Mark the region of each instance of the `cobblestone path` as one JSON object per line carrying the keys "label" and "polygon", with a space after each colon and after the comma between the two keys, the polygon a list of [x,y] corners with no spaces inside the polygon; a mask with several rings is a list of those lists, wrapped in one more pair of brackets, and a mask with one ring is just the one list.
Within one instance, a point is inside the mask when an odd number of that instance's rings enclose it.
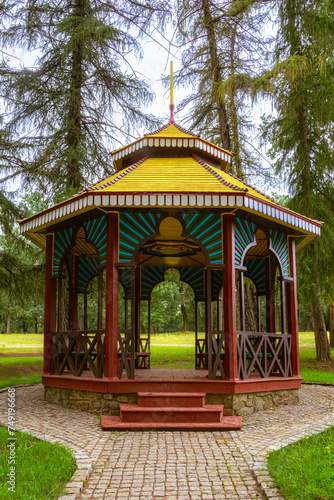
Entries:
{"label": "cobblestone path", "polygon": [[[167,431],[123,432],[111,433],[102,431],[96,416],[77,410],[67,409],[45,402],[41,385],[16,388],[16,425],[35,435],[62,442],[75,450],[80,470],[91,467],[92,471],[84,486],[79,488],[80,471],[69,489],[69,495],[61,498],[86,500],[90,499],[169,500],[195,500],[199,499],[244,500],[264,498],[281,499],[278,490],[266,488],[261,492],[256,480],[264,473],[262,468],[268,448],[274,448],[290,442],[302,435],[320,431],[334,423],[334,387],[304,385],[300,391],[300,404],[283,406],[245,416],[241,430],[230,432],[171,432]],[[0,393],[0,419],[2,424],[7,422],[7,391]]]}

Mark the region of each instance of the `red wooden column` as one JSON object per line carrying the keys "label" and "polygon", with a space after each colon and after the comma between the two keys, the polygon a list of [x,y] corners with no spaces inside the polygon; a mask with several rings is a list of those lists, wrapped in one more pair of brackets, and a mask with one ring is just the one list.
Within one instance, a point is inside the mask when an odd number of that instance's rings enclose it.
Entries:
{"label": "red wooden column", "polygon": [[118,271],[115,264],[118,260],[119,226],[119,218],[118,213],[109,213],[106,215],[107,223],[107,246],[106,269],[106,313],[105,336],[105,377],[113,378],[117,378],[118,367],[117,366],[117,344],[118,322]]}
{"label": "red wooden column", "polygon": [[[140,339],[141,333],[140,329],[141,325],[140,323],[141,305],[141,301],[140,297],[141,293],[141,268],[136,266],[135,271],[135,352],[138,353],[140,352]],[[137,358],[136,363],[136,369],[139,365],[139,361]]]}
{"label": "red wooden column", "polygon": [[47,234],[46,239],[46,254],[45,277],[45,299],[44,322],[44,352],[43,373],[50,373],[51,365],[51,332],[55,332],[56,306],[56,280],[52,280],[53,254],[53,234]]}
{"label": "red wooden column", "polygon": [[271,281],[271,275],[270,256],[265,259],[265,268],[266,290],[266,333],[274,333],[274,315],[273,298],[273,294],[271,288],[272,279]]}
{"label": "red wooden column", "polygon": [[292,337],[292,365],[293,375],[299,375],[299,356],[298,333],[298,315],[297,292],[297,283],[296,262],[295,243],[295,239],[293,236],[289,236],[289,254],[290,276],[293,280],[287,283],[287,300],[288,332]]}
{"label": "red wooden column", "polygon": [[71,289],[71,330],[75,331],[78,330],[78,255],[74,255],[73,264],[73,281]]}
{"label": "red wooden column", "polygon": [[223,284],[224,325],[225,337],[225,380],[238,380],[237,342],[236,310],[235,285],[235,246],[234,217],[232,214],[224,214],[222,218],[223,224],[223,255],[224,259]]}

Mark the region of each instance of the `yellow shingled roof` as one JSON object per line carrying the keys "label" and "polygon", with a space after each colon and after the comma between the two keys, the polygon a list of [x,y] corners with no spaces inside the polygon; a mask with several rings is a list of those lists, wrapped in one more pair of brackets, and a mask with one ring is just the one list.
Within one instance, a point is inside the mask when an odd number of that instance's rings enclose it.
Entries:
{"label": "yellow shingled roof", "polygon": [[[233,186],[224,183],[219,179],[225,179],[225,172],[200,163],[191,157],[180,157],[178,158],[148,158],[141,163],[123,170],[104,180],[91,187],[91,189],[101,192],[197,192],[230,192],[243,193],[239,189],[235,189],[235,186],[249,190],[239,181],[230,176],[225,180]],[[215,170],[220,178],[214,175],[213,170]],[[208,169],[212,169],[211,173]]]}
{"label": "yellow shingled roof", "polygon": [[265,201],[269,202],[273,205],[279,206],[280,205],[267,196],[260,192],[255,189],[249,185],[236,178],[228,172],[219,170],[219,169],[213,167],[209,167],[221,176],[225,181],[230,183],[237,187],[244,188],[248,189],[247,190],[247,194],[251,196],[253,196],[263,201]]}
{"label": "yellow shingled roof", "polygon": [[181,130],[173,124],[169,124],[168,126],[161,129],[158,132],[150,134],[147,134],[146,137],[167,137],[186,138],[194,138],[195,136],[185,131]]}

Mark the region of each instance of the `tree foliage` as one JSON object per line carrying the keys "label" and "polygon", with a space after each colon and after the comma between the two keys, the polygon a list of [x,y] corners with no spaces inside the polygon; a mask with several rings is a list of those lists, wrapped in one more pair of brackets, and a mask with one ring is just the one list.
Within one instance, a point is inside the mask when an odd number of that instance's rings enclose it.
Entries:
{"label": "tree foliage", "polygon": [[254,123],[251,117],[249,94],[251,83],[259,73],[269,48],[270,36],[266,35],[265,24],[270,12],[265,7],[268,2],[255,0],[242,2],[233,0],[218,2],[211,0],[180,0],[178,4],[177,23],[177,39],[182,48],[182,67],[177,75],[177,81],[193,90],[181,105],[181,108],[189,108],[186,119],[190,126],[213,142],[234,153],[232,168],[234,173],[242,179],[253,174],[259,163],[259,155],[254,155],[252,135],[254,131]]}
{"label": "tree foliage", "polygon": [[[18,154],[17,164],[11,167],[12,174],[19,175],[25,184],[35,183],[42,192],[46,185],[59,197],[68,196],[98,175],[110,174],[112,170],[109,158],[110,150],[120,136],[129,133],[135,123],[143,123],[147,126],[151,121],[141,110],[141,106],[147,104],[153,95],[146,82],[136,75],[131,65],[129,55],[140,58],[143,52],[137,38],[150,29],[152,22],[157,24],[166,10],[159,0],[141,3],[133,0],[117,1],[107,3],[100,0],[66,0],[46,2],[42,0],[22,0],[14,2],[4,0],[0,13],[2,22],[0,38],[3,49],[28,51],[36,57],[33,63],[18,67],[7,56],[0,68],[0,90],[6,104],[6,116],[4,129],[8,142]],[[2,163],[6,164],[6,148],[2,153]]]}
{"label": "tree foliage", "polygon": [[333,16],[333,4],[322,0],[307,2],[299,0],[285,0],[279,4],[280,27],[277,38],[275,57],[272,68],[264,73],[254,85],[255,90],[270,94],[274,99],[277,115],[266,118],[263,129],[263,135],[271,146],[270,153],[275,162],[277,173],[283,174],[289,186],[290,194],[289,206],[296,211],[314,219],[325,221],[322,237],[311,246],[304,250],[298,262],[299,283],[302,294],[308,299],[311,306],[318,359],[330,359],[330,354],[321,302],[324,293],[332,288],[332,283],[327,276],[333,276],[333,213],[334,205],[333,168],[333,129],[334,67],[332,53],[334,31],[329,15]]}

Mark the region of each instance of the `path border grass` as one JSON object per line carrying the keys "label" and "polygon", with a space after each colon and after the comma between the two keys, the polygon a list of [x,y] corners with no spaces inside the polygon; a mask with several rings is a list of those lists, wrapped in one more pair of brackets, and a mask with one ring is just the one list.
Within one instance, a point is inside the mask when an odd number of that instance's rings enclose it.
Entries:
{"label": "path border grass", "polygon": [[[76,498],[78,494],[82,491],[84,484],[89,478],[93,470],[92,466],[93,462],[91,458],[83,451],[74,446],[69,445],[60,439],[52,438],[48,435],[36,433],[19,425],[14,425],[10,427],[18,432],[24,433],[31,437],[41,441],[44,441],[52,444],[57,443],[62,446],[71,450],[73,454],[76,466],[76,470],[64,488],[65,494],[65,498]],[[7,422],[0,419],[0,427],[4,427],[7,428]],[[1,389],[0,393],[4,392],[7,389]],[[59,500],[64,497],[59,497],[58,500]]]}
{"label": "path border grass", "polygon": [[329,500],[334,498],[334,464],[333,460],[334,444],[334,425],[324,431],[315,435],[307,436],[295,443],[270,453],[268,459],[268,469],[275,482],[286,499],[287,500]]}
{"label": "path border grass", "polygon": [[[0,459],[0,495],[3,500],[34,498],[38,500],[55,499],[66,492],[66,486],[77,468],[72,450],[59,443],[51,443],[37,438],[21,431],[16,432],[15,436],[11,436],[6,427],[2,426],[0,430],[0,446],[1,450]],[[9,481],[9,471],[12,470],[10,483]]]}
{"label": "path border grass", "polygon": [[[270,446],[264,450],[263,450],[254,458],[255,462],[252,466],[252,472],[254,477],[264,496],[268,500],[270,500],[275,492],[280,500],[284,499],[283,494],[275,482],[274,478],[269,474],[268,465],[268,458],[271,453],[296,443],[302,439],[326,432],[330,427],[334,427],[334,415],[327,422],[318,423],[316,427],[312,429],[307,429],[293,436],[286,439],[280,443]],[[280,493],[282,496],[278,496]]]}

